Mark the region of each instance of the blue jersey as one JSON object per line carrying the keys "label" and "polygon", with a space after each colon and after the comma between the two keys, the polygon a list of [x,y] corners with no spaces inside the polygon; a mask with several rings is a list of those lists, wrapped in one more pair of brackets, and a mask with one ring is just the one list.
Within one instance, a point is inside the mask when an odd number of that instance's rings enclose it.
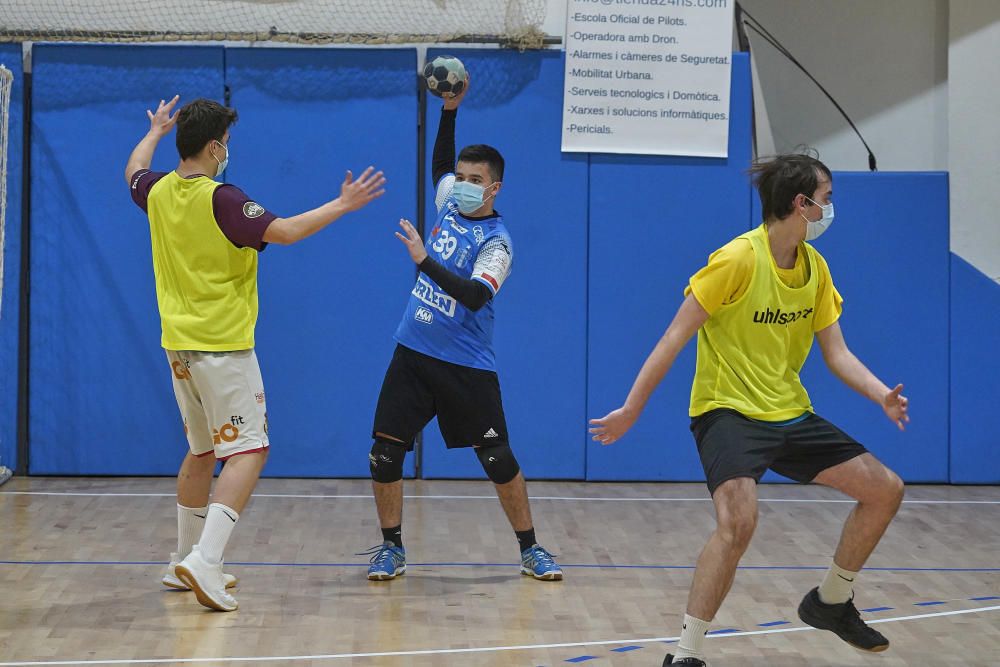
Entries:
{"label": "blue jersey", "polygon": [[[495,356],[493,348],[494,304],[491,298],[478,312],[469,310],[439,287],[431,278],[421,272],[412,291],[402,320],[395,334],[395,340],[403,346],[443,361],[484,370],[495,371]],[[462,217],[450,192],[455,176],[449,175],[442,179],[437,196],[438,216],[425,245],[428,255],[448,270],[463,278],[479,281],[495,296],[510,273],[512,262],[511,240],[500,216],[474,220]]]}

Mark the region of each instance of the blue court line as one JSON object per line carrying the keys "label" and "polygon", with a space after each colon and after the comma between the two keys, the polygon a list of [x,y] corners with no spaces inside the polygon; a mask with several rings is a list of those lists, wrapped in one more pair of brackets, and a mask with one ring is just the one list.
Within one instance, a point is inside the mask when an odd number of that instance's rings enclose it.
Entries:
{"label": "blue court line", "polygon": [[[707,632],[705,636],[718,635],[722,635],[741,632],[741,630],[734,628],[726,628]],[[789,621],[782,620],[762,623],[757,624],[757,627],[770,627],[790,624]],[[632,645],[619,648],[609,649],[614,652],[622,652],[636,650],[646,648],[643,646]],[[893,610],[894,608],[886,606],[881,606],[860,610],[869,613]],[[951,601],[930,601],[928,602],[918,602],[913,604],[917,606],[935,606],[945,604]],[[999,600],[1000,596],[982,596],[968,598],[969,601],[980,601]],[[564,660],[571,663],[587,661],[597,658],[594,656],[578,656],[580,657]],[[672,643],[677,640],[671,640],[663,643]]]}
{"label": "blue court line", "polygon": [[[126,565],[143,566],[166,565],[166,561],[116,561],[26,560],[0,560],[0,565]],[[260,562],[239,561],[227,561],[227,565],[234,566],[265,567],[289,567],[366,568],[370,565],[365,562],[329,563]],[[965,573],[980,572],[989,573],[1000,572],[1000,567],[971,567],[967,568],[951,567],[871,567],[864,570],[868,572],[946,572]],[[561,568],[588,569],[637,569],[660,570],[695,570],[695,565],[645,565],[623,564],[570,564],[560,563]],[[494,567],[499,568],[518,567],[520,563],[456,562],[408,562],[409,567]],[[737,570],[752,571],[826,571],[829,566],[740,566]],[[999,598],[983,598],[987,600]]]}

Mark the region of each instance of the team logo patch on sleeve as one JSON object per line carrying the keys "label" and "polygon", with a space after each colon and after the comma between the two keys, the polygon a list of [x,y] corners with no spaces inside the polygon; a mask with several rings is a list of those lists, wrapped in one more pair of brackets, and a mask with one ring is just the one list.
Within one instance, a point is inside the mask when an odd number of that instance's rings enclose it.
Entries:
{"label": "team logo patch on sleeve", "polygon": [[265,213],[265,209],[254,201],[247,201],[243,207],[243,213],[246,218],[253,219],[259,217]]}

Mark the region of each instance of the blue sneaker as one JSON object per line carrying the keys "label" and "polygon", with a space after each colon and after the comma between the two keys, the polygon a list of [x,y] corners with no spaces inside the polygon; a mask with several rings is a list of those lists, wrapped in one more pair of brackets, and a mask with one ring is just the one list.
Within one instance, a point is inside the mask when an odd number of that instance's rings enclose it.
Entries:
{"label": "blue sneaker", "polygon": [[404,574],[406,570],[405,557],[405,548],[397,547],[390,541],[382,543],[356,555],[371,555],[367,578],[374,581],[390,580]]}
{"label": "blue sneaker", "polygon": [[521,574],[540,580],[558,581],[563,579],[562,571],[553,559],[552,555],[544,548],[536,544],[521,553]]}

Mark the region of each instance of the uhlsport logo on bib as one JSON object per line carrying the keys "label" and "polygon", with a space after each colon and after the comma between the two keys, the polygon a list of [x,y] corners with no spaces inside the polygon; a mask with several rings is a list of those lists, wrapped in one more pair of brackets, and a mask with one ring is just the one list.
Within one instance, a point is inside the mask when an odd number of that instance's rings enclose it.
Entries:
{"label": "uhlsport logo on bib", "polygon": [[794,312],[783,311],[780,307],[775,310],[768,309],[755,311],[753,317],[753,322],[759,324],[773,324],[784,325],[793,323],[801,319],[805,319],[814,312],[814,308],[805,308]]}

